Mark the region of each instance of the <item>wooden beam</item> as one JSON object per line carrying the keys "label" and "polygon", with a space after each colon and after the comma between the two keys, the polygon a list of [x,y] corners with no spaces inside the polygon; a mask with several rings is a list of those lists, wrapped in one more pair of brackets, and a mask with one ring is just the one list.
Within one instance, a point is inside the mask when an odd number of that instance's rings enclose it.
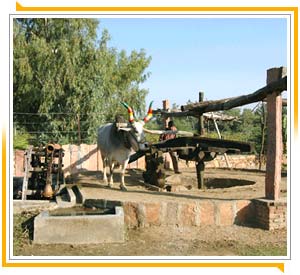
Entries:
{"label": "wooden beam", "polygon": [[[195,116],[197,117],[198,115],[194,113],[192,113],[188,111],[174,110],[172,111],[174,112],[168,112],[161,109],[155,109],[157,110],[153,110],[153,114],[163,116],[164,118],[169,117],[178,117]],[[212,112],[206,112],[208,113],[203,113],[203,117],[208,120],[214,120],[229,121],[236,120],[239,118],[235,116],[230,116],[225,114]]]}
{"label": "wooden beam", "polygon": [[177,130],[178,131],[164,130],[152,130],[144,128],[143,128],[145,133],[153,134],[157,135],[166,134],[177,134],[175,135],[190,137],[194,136],[194,133],[190,132]]}
{"label": "wooden beam", "polygon": [[[258,90],[251,94],[235,97],[218,100],[207,101],[185,105],[181,105],[181,111],[177,110],[178,111],[169,112],[161,109],[153,110],[153,114],[161,114],[164,118],[171,117],[184,117],[189,116],[200,117],[198,116],[204,113],[231,109],[240,106],[260,101],[264,101],[268,94],[271,94],[274,90],[280,93],[287,89],[287,77],[285,76],[277,81],[273,82]],[[283,101],[284,106],[286,101]]]}
{"label": "wooden beam", "polygon": [[213,120],[219,121],[217,120],[224,121],[229,121],[238,120],[238,117],[236,116],[230,116],[222,113],[208,112],[209,113],[204,113],[203,116],[206,120],[210,120],[215,121]]}
{"label": "wooden beam", "polygon": [[187,112],[194,115],[198,113],[198,115],[202,113],[215,111],[232,109],[232,108],[252,103],[264,100],[268,94],[272,94],[275,90],[278,94],[287,89],[287,76],[286,76],[276,81],[272,82],[268,84],[264,87],[258,90],[253,93],[236,97],[228,98],[220,100],[211,101],[207,101],[196,103],[181,106],[181,110],[184,112]]}
{"label": "wooden beam", "polygon": [[195,114],[192,114],[188,111],[182,112],[179,110],[178,110],[171,112],[166,111],[162,109],[155,109],[157,110],[153,110],[153,114],[156,115],[158,114],[163,116],[164,118],[173,117],[182,117],[191,115],[191,116]]}

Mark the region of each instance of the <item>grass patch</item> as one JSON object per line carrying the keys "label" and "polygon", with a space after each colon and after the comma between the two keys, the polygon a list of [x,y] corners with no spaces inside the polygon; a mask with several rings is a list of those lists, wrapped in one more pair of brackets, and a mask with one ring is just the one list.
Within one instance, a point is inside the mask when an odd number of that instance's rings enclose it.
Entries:
{"label": "grass patch", "polygon": [[[142,253],[146,255],[153,255],[153,253],[165,253],[166,256],[173,255],[203,255],[207,256],[212,255],[225,256],[225,255],[248,256],[287,256],[287,245],[282,236],[279,241],[277,231],[273,239],[268,238],[264,239],[265,234],[261,234],[261,242],[251,242],[248,235],[241,234],[241,237],[231,238],[212,239],[208,238],[203,240],[199,239],[186,240],[184,244],[180,238],[177,242],[165,243],[164,237],[158,238],[156,234],[153,240],[153,233],[143,236],[141,241],[138,231],[127,231],[126,242],[122,245],[125,255],[137,255],[141,252],[140,247],[142,243],[146,246]],[[33,221],[38,212],[24,212],[21,214],[15,214],[13,218],[13,225],[14,229],[13,236],[13,254],[17,256],[28,255],[87,255],[119,255],[119,244],[110,244],[75,246],[77,245],[59,245],[43,246],[32,243],[33,237]],[[253,235],[256,229],[250,229]],[[175,249],[179,245],[182,250]],[[219,232],[217,227],[215,233]],[[224,232],[221,227],[221,233]],[[187,246],[189,250],[185,250]]]}
{"label": "grass patch", "polygon": [[33,220],[37,213],[31,213],[33,212],[27,213],[28,212],[20,214],[15,214],[13,217],[13,254],[16,255],[22,255],[22,253],[24,246],[31,245],[32,241],[33,233]]}
{"label": "grass patch", "polygon": [[253,247],[251,246],[240,247],[238,250],[239,250],[239,254],[237,255],[244,256],[286,256],[287,254],[287,247],[286,243],[281,243],[283,244],[267,244]]}

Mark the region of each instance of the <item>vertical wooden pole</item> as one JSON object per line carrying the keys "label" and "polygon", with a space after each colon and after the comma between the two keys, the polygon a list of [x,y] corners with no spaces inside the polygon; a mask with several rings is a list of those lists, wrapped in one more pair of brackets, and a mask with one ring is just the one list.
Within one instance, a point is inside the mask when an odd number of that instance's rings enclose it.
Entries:
{"label": "vertical wooden pole", "polygon": [[29,148],[30,149],[26,150],[25,157],[25,170],[23,179],[22,194],[22,200],[26,200],[27,198],[28,183],[29,175],[29,171],[31,167],[30,161],[31,163],[31,158],[33,147],[34,146],[29,146]]}
{"label": "vertical wooden pole", "polygon": [[[170,169],[172,164],[171,158],[169,154],[170,153],[164,153],[164,168],[166,169]],[[165,99],[167,100],[163,100],[163,110],[165,111],[169,111],[170,109],[170,104],[169,100]],[[170,117],[163,117],[164,127],[164,129],[168,127],[168,122],[170,121]]]}
{"label": "vertical wooden pole", "polygon": [[196,162],[196,171],[198,183],[198,189],[203,189],[205,188],[204,181],[204,172],[205,166],[204,161],[200,160],[202,161]]}
{"label": "vertical wooden pole", "polygon": [[[204,122],[203,117],[201,114],[199,117],[199,123],[198,121],[199,129],[199,134],[202,135],[204,134]],[[203,102],[204,98],[204,92],[199,92],[199,102]]]}
{"label": "vertical wooden pole", "polygon": [[[282,100],[281,93],[275,91],[267,96],[267,160],[266,167],[265,190],[265,195],[267,199],[275,200],[279,200],[280,190],[281,174],[282,152]],[[267,71],[267,84],[280,79],[286,75],[286,68],[282,67],[280,68],[272,68]]]}
{"label": "vertical wooden pole", "polygon": [[80,121],[80,114],[77,114],[77,119],[78,133],[78,145],[82,144],[81,143],[81,136]]}
{"label": "vertical wooden pole", "polygon": [[[204,183],[204,176],[205,164],[203,160],[199,160],[201,161],[196,162],[196,170],[198,185],[198,189],[203,189],[205,188]],[[201,137],[204,133],[204,124],[203,117],[201,114],[198,119],[198,132]],[[204,98],[204,92],[199,91],[199,102],[203,102]]]}
{"label": "vertical wooden pole", "polygon": [[[170,104],[169,100],[163,100],[163,109],[164,111],[168,111],[170,108]],[[168,123],[170,120],[169,116],[168,118],[164,118],[164,125],[166,129],[168,125]]]}

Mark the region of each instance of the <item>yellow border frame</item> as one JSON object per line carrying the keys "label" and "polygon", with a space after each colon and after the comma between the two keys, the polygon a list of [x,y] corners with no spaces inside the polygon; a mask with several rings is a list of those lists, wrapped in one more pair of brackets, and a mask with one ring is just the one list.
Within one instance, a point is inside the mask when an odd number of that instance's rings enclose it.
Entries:
{"label": "yellow border frame", "polygon": [[[294,18],[294,127],[295,139],[298,134],[298,7],[48,7],[26,7],[17,2],[16,3],[16,11],[25,12],[34,12],[38,11],[51,12],[108,12],[178,12],[191,12],[195,11],[212,12],[245,12],[273,11],[275,12],[286,11],[293,12]],[[6,262],[6,205],[6,167],[6,132],[4,128],[2,131],[2,266],[5,267],[224,267],[274,267],[284,272],[284,263],[280,262],[215,262],[209,263],[205,262],[189,263],[146,262],[134,263],[122,263],[118,262],[112,263],[73,263],[69,262],[61,263],[14,263]]]}

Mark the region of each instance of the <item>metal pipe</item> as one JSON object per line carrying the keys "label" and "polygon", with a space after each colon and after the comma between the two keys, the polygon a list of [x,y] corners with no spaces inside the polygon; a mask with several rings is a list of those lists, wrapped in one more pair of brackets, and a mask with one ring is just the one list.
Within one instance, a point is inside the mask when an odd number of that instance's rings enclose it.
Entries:
{"label": "metal pipe", "polygon": [[46,146],[47,152],[51,152],[54,151],[54,144],[47,144]]}

